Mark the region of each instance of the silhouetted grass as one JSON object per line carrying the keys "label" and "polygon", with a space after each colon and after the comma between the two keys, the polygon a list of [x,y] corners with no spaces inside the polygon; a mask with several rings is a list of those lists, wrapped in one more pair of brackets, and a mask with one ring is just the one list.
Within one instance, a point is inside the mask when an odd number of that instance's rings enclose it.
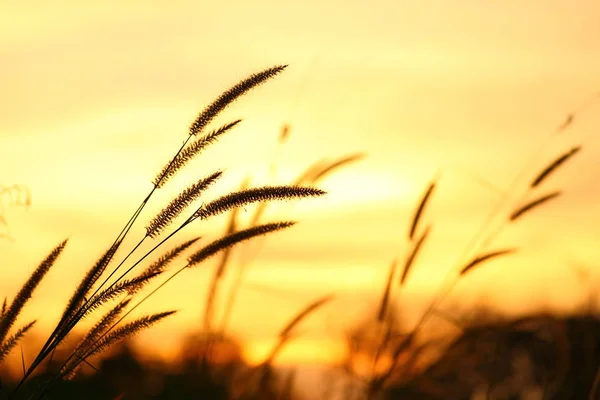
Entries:
{"label": "silhouetted grass", "polygon": [[[269,202],[322,196],[325,192],[313,186],[330,173],[364,157],[359,153],[315,163],[289,184],[275,183],[278,152],[271,166],[270,184],[252,188],[247,178],[237,190],[212,199],[204,199],[205,191],[220,179],[224,172],[217,170],[202,177],[182,191],[145,225],[145,235],[117,262],[116,256],[150,198],[193,159],[241,123],[237,119],[205,134],[211,122],[238,98],[282,72],[286,66],[277,66],[254,74],[228,89],[200,113],[191,125],[185,142],[156,175],[152,187],[114,241],[83,276],[66,305],[61,317],[30,365],[23,364],[23,377],[2,381],[0,396],[12,399],[82,399],[288,399],[297,398],[294,388],[295,372],[282,376],[273,363],[281,350],[294,336],[298,325],[334,298],[331,294],[314,300],[291,316],[277,336],[276,344],[261,364],[252,367],[245,362],[236,343],[228,336],[227,328],[245,272],[253,257],[246,257],[239,266],[232,265],[232,248],[263,237],[295,225],[294,221],[261,222]],[[544,207],[549,207],[562,191],[543,191],[545,186],[582,148],[578,145],[541,166],[537,166],[545,141],[517,176],[449,271],[419,320],[411,328],[399,317],[394,296],[411,284],[411,272],[418,267],[418,256],[425,250],[435,223],[428,220],[428,208],[435,199],[436,188],[443,175],[441,170],[428,185],[409,220],[406,253],[391,263],[376,312],[365,326],[348,333],[348,358],[343,366],[349,377],[361,384],[346,387],[345,399],[474,399],[510,399],[529,389],[548,399],[597,399],[600,382],[600,321],[592,314],[564,318],[536,315],[514,321],[507,320],[461,323],[456,315],[445,315],[439,306],[459,281],[519,250],[517,246],[499,249],[491,245],[501,231]],[[107,357],[105,351],[176,312],[160,311],[126,322],[128,315],[179,274],[216,256],[221,256],[209,283],[203,323],[198,325],[198,334],[182,345],[182,356],[173,366],[140,360],[126,347]],[[53,249],[30,276],[12,301],[4,303],[0,316],[0,363],[34,325],[35,321],[16,324],[21,310],[66,246],[66,239]],[[229,221],[221,236],[207,243],[199,237],[171,247],[140,271],[135,270],[187,226],[228,213]],[[436,315],[454,324],[460,333],[448,344],[420,341],[425,323]],[[81,321],[101,309],[106,311],[76,342],[69,342]],[[222,316],[215,311],[225,273],[235,274],[233,284],[224,297]],[[240,221],[238,209],[251,203],[257,206],[248,223]],[[441,355],[424,369],[420,363],[431,348],[442,348]],[[577,114],[572,112],[550,137],[564,133],[572,124]],[[172,272],[168,264],[188,252],[186,264]],[[141,291],[149,283],[163,277],[170,272],[154,290],[143,296]],[[280,134],[278,151],[284,145],[291,132],[287,124]],[[368,367],[357,372],[354,357],[366,356]],[[137,253],[143,243],[153,241],[153,249],[141,255]],[[529,363],[527,367],[513,367],[515,362]],[[101,357],[97,368],[89,360]]]}
{"label": "silhouetted grass", "polygon": [[[129,313],[176,275],[186,269],[199,264],[211,256],[240,242],[292,226],[294,222],[278,222],[260,225],[225,236],[194,251],[183,268],[174,273],[149,295],[133,306],[128,307],[141,288],[164,273],[166,264],[185,250],[195,244],[193,240],[170,250],[139,275],[130,277],[136,267],[179,232],[197,220],[202,221],[246,204],[320,196],[324,194],[322,190],[304,186],[274,186],[253,188],[226,194],[212,201],[205,201],[191,213],[187,219],[161,240],[161,235],[176,218],[190,208],[206,189],[222,175],[222,171],[217,171],[185,189],[146,225],[146,233],[121,261],[115,262],[115,257],[125,238],[156,190],[161,188],[194,157],[203,150],[217,141],[220,136],[236,126],[239,119],[201,137],[210,122],[239,97],[283,71],[287,66],[276,66],[252,75],[227,90],[197,116],[191,125],[187,139],[168,163],[163,167],[154,180],[152,188],[113,243],[83,277],[69,300],[59,321],[30,365],[25,368],[24,375],[9,394],[9,398],[19,397],[23,386],[28,380],[55,352],[82,319],[106,305],[115,304],[91,329],[79,344],[64,361],[52,378],[41,385],[35,396],[42,398],[58,382],[74,375],[78,367],[88,359],[124,339],[172,315],[176,311],[167,311],[146,315],[127,323],[120,324]],[[66,245],[65,240],[42,262],[9,305],[3,308],[0,321],[0,354],[3,358],[32,326],[34,322],[27,323],[7,337],[21,310]],[[144,255],[134,256],[137,249],[147,240],[157,240],[157,244]],[[133,264],[126,269],[125,263],[135,257]]]}
{"label": "silhouetted grass", "polygon": [[[560,191],[555,191],[548,194],[538,194],[543,188],[545,182],[561,168],[580,150],[580,145],[559,156],[534,173],[527,186],[521,194],[517,193],[522,182],[527,182],[527,173],[534,169],[538,154],[534,155],[516,177],[508,190],[487,218],[454,267],[449,270],[443,283],[435,293],[429,305],[414,327],[403,331],[398,331],[393,322],[385,319],[391,313],[385,313],[390,304],[395,288],[390,284],[394,279],[395,269],[393,264],[383,291],[382,302],[373,323],[377,338],[372,338],[376,344],[368,353],[372,360],[373,367],[361,391],[366,399],[375,399],[390,393],[385,389],[400,377],[406,378],[414,366],[419,353],[424,350],[422,345],[417,345],[418,337],[426,322],[432,317],[438,315],[437,308],[458,281],[473,273],[487,263],[515,252],[517,248],[488,250],[494,239],[506,226],[516,223],[533,211],[559,196]],[[415,267],[416,256],[423,248],[433,226],[431,222],[420,234],[418,228],[426,217],[427,205],[433,200],[434,190],[440,178],[439,174],[429,185],[415,210],[413,218],[409,226],[409,250],[399,276],[399,287],[396,291],[400,290],[406,285],[410,270]],[[464,395],[459,396],[451,391],[437,390],[438,398],[468,399],[475,393],[476,387],[469,387],[469,396]],[[564,123],[552,134],[548,140],[565,131],[574,120],[576,114],[570,114]],[[390,361],[383,371],[378,369],[384,351]],[[415,391],[407,392],[406,396],[425,399],[431,397],[418,397]],[[495,220],[501,221],[493,230],[492,222]],[[398,390],[391,398],[400,398]],[[461,327],[467,334],[472,328]],[[587,394],[592,389],[587,381]],[[595,340],[600,340],[600,336],[595,335]],[[548,396],[555,396],[547,392],[543,392]]]}

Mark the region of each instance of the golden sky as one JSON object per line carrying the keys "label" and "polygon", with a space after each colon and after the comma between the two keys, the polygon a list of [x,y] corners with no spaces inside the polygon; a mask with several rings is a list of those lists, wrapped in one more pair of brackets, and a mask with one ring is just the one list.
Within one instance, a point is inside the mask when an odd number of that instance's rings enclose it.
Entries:
{"label": "golden sky", "polygon": [[[498,243],[522,248],[518,255],[488,265],[460,284],[457,290],[472,299],[490,299],[512,310],[532,304],[568,308],[585,295],[573,267],[588,267],[597,278],[600,201],[596,162],[600,153],[598,101],[589,101],[569,130],[552,142],[546,141],[556,126],[600,89],[599,4],[593,0],[496,1],[470,0],[284,1],[36,1],[0,2],[0,182],[28,184],[34,196],[30,210],[11,209],[8,216],[13,241],[0,241],[2,264],[0,292],[11,297],[32,269],[60,240],[71,238],[66,250],[25,312],[49,325],[71,293],[72,285],[111,242],[150,188],[154,175],[180,145],[194,116],[225,89],[249,74],[277,64],[290,64],[285,72],[231,106],[216,123],[243,117],[242,124],[185,170],[146,210],[137,231],[181,187],[217,169],[226,168],[226,178],[210,192],[215,195],[236,186],[245,175],[266,175],[281,125],[291,124],[291,136],[280,155],[278,182],[288,182],[314,161],[364,151],[368,157],[324,180],[321,186],[329,192],[327,197],[278,208],[268,217],[299,220],[302,224],[270,238],[250,268],[231,329],[248,340],[248,351],[255,357],[278,330],[303,304],[329,292],[337,293],[339,298],[303,326],[304,337],[287,359],[306,362],[307,349],[334,338],[349,322],[374,305],[373,291],[382,288],[391,259],[406,254],[406,231],[416,203],[433,175],[441,168],[441,180],[425,218],[434,222],[432,237],[404,292],[397,298],[405,312],[414,313],[457,258],[501,192],[544,140],[548,145],[530,174],[572,145],[583,143],[583,151],[547,182],[546,190],[565,189],[564,195],[505,231]],[[178,332],[199,322],[210,265],[181,276],[146,305],[146,310],[180,308],[179,316],[143,336],[163,338],[166,347],[176,345]],[[190,228],[179,239],[214,233],[225,221]],[[496,189],[485,188],[474,176],[485,177]]]}

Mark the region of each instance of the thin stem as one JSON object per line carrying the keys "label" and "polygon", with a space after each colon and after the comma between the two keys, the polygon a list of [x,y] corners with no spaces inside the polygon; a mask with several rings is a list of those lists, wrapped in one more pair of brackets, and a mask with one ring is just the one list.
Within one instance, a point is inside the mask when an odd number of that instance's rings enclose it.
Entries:
{"label": "thin stem", "polygon": [[[54,350],[60,341],[56,341],[58,334],[63,330],[64,324],[63,326],[64,321],[60,320],[50,335],[42,348],[15,388],[13,393],[16,394],[25,381],[43,361],[46,357],[54,352]],[[154,190],[153,188],[150,193],[133,214],[125,226],[118,235],[112,245],[114,247],[128,232],[138,216]]]}
{"label": "thin stem", "polygon": [[[550,135],[539,147],[534,154],[514,178],[508,190],[492,210],[478,231],[455,264],[454,268],[449,270],[446,275],[435,296],[433,301],[424,313],[417,325],[417,327],[421,325],[426,321],[433,310],[452,290],[456,284],[458,280],[449,281],[455,269],[459,268],[471,250],[473,250],[483,237],[485,231],[494,218],[499,214],[505,204],[509,203],[511,193],[519,183],[523,180],[528,169],[536,163],[543,153],[546,147],[562,132],[570,126],[576,116],[582,112],[600,97],[600,91],[587,99],[573,112],[568,114],[565,119]],[[502,223],[497,226],[495,230],[491,231],[481,242],[480,246],[484,249],[506,228],[506,224]],[[530,191],[523,191],[517,202],[522,202]]]}
{"label": "thin stem", "polygon": [[[162,180],[178,156],[194,135],[189,134],[187,138],[183,143],[169,164],[169,166],[158,181],[153,186],[146,198],[144,199],[130,218],[113,243],[113,247],[122,242],[131,229],[137,219]],[[64,326],[62,321],[59,322],[34,360],[16,387],[13,393],[17,393],[27,379],[51,352],[50,348],[57,346],[59,342],[55,340],[58,334]],[[116,271],[120,267],[117,267],[94,293],[97,293],[100,289]],[[116,251],[107,259],[107,264],[109,264]],[[89,300],[82,305],[82,307],[88,305]],[[71,327],[66,333],[67,335],[72,327]],[[62,335],[63,339],[66,335]]]}
{"label": "thin stem", "polygon": [[[542,142],[533,155],[517,174],[513,179],[507,191],[496,204],[486,218],[476,233],[469,242],[452,268],[448,270],[430,306],[423,315],[417,326],[422,325],[427,319],[432,310],[451,289],[455,284],[457,280],[449,281],[454,271],[458,269],[472,251],[476,248],[478,244],[487,244],[491,239],[497,235],[505,224],[503,224],[489,235],[484,235],[489,226],[500,213],[505,206],[510,203],[511,196],[520,183],[524,180],[526,174],[531,167],[536,164],[546,148],[566,126],[567,121],[571,120],[573,114],[569,114],[566,121],[557,128],[547,139]],[[446,284],[450,287],[445,288]]]}
{"label": "thin stem", "polygon": [[[223,337],[228,326],[234,304],[237,298],[237,294],[242,283],[246,267],[253,261],[251,257],[238,266],[236,276],[230,288],[221,318],[221,323],[218,332]],[[269,177],[267,182],[275,183],[277,179],[277,168],[278,160],[280,159],[284,143],[286,139],[282,140],[280,139],[277,143],[275,151],[269,170]],[[268,203],[260,203],[253,216],[250,223],[254,225],[258,224],[261,215],[264,211]],[[247,243],[246,246],[256,245],[260,246],[261,242],[257,243]],[[231,257],[228,261],[231,262]],[[260,247],[258,251],[260,253]]]}
{"label": "thin stem", "polygon": [[[55,341],[56,343],[60,343],[84,316],[94,304],[93,305],[92,300],[96,295],[100,289],[99,287],[80,307],[77,312],[73,315],[65,327]],[[129,257],[142,244],[146,237],[144,237],[138,243],[130,252],[125,258],[113,272],[114,273]],[[129,272],[142,261],[148,254],[142,258],[135,263],[127,272]],[[111,288],[125,276],[124,274],[106,289],[108,290]]]}
{"label": "thin stem", "polygon": [[[137,308],[143,303],[151,296],[164,286],[170,281],[174,278],[180,273],[188,267],[188,263],[186,265],[175,272],[168,278],[156,288],[147,295],[135,305],[125,313],[102,334],[91,344],[86,356],[85,354],[80,357],[83,362],[90,354],[94,352],[95,348],[94,346],[102,339],[121,322],[133,311]],[[74,351],[67,359],[63,364],[59,370],[66,366],[69,361],[77,354]]]}
{"label": "thin stem", "polygon": [[[138,210],[138,213],[135,218],[131,223],[125,234],[126,235],[133,224],[135,220],[149,200],[152,195],[157,189],[164,178],[175,161],[177,157],[183,150],[187,144],[194,135],[190,134],[180,147],[176,154],[172,159],[168,166],[165,170],[163,174],[158,180]],[[123,260],[103,282],[97,289],[94,293],[90,298],[94,296],[108,281],[117,271],[122,265],[125,260]],[[125,259],[130,256],[133,252],[143,241],[149,235],[146,235],[134,250],[133,249]],[[121,280],[124,276],[123,274],[117,281]],[[130,268],[128,272],[132,269]]]}
{"label": "thin stem", "polygon": [[[111,330],[152,294],[169,281],[188,266],[187,265],[179,270],[143,299],[128,311],[104,333],[95,341],[91,345],[88,354],[94,350],[93,346]],[[118,282],[136,266],[173,236],[187,225],[192,219],[190,218],[182,224],[179,228],[166,237],[149,251],[124,273],[122,275],[117,281]],[[41,397],[49,387],[53,384],[55,380],[61,377],[60,372],[56,377],[45,386],[40,394]],[[59,369],[59,371],[67,365],[69,361],[71,361],[76,354],[74,351],[63,363]],[[87,356],[82,356],[83,361]],[[112,288],[111,284],[108,289]]]}
{"label": "thin stem", "polygon": [[[458,281],[457,279],[451,279],[456,271],[462,264],[468,255],[481,243],[485,233],[489,226],[502,210],[510,201],[514,191],[524,178],[530,167],[536,163],[541,156],[548,145],[563,131],[568,128],[573,120],[575,113],[570,113],[561,125],[555,130],[541,144],[513,179],[507,191],[496,204],[492,209],[483,222],[479,229],[469,242],[452,268],[448,270],[436,292],[430,304],[426,309],[416,324],[409,338],[413,338],[422,328],[431,315],[436,306],[443,300],[454,287]],[[393,357],[392,364],[382,378],[384,382],[390,376],[397,364],[398,354]],[[487,243],[489,238],[486,236],[482,243]],[[500,230],[497,230],[491,233],[494,235]],[[584,107],[588,105],[588,103],[584,103]],[[403,347],[402,343],[399,348]]]}

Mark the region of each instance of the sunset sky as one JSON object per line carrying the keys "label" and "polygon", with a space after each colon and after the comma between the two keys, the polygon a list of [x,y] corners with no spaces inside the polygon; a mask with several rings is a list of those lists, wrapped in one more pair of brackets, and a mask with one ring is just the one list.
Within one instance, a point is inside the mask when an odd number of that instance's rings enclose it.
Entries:
{"label": "sunset sky", "polygon": [[[329,193],[323,198],[274,207],[266,220],[289,219],[301,221],[296,227],[268,238],[249,270],[232,322],[232,332],[245,340],[248,355],[258,360],[276,333],[299,308],[316,298],[334,292],[337,299],[301,326],[302,335],[282,358],[288,362],[334,360],[341,350],[332,344],[345,328],[375,306],[393,257],[406,257],[408,226],[418,200],[437,171],[441,171],[439,184],[424,218],[433,224],[432,235],[403,292],[397,294],[398,306],[409,315],[416,315],[458,257],[501,194],[543,143],[546,147],[529,170],[525,183],[554,158],[578,143],[584,149],[540,188],[539,195],[561,188],[563,195],[502,232],[496,246],[519,247],[520,253],[487,265],[458,284],[456,296],[466,301],[488,301],[512,312],[546,305],[565,310],[582,301],[598,279],[600,198],[598,178],[600,89],[600,3],[593,1],[376,0],[232,1],[0,1],[0,184],[26,184],[32,191],[31,209],[10,208],[6,216],[13,241],[0,239],[0,294],[11,297],[38,263],[63,239],[70,238],[67,248],[22,315],[40,319],[39,334],[54,321],[82,275],[111,242],[150,189],[153,177],[185,139],[191,120],[222,91],[252,73],[277,64],[290,64],[285,72],[236,102],[214,122],[214,127],[241,117],[244,122],[193,162],[150,203],[132,234],[131,244],[143,231],[144,224],[186,185],[218,169],[225,169],[224,179],[209,191],[213,197],[238,186],[245,176],[254,176],[256,184],[265,183],[281,126],[291,125],[290,137],[279,155],[277,183],[288,183],[313,162],[363,151],[368,157],[331,175],[318,185]],[[179,315],[141,336],[162,339],[165,349],[174,348],[182,331],[199,325],[212,263],[181,275],[145,304],[143,312],[179,308]],[[212,224],[190,226],[171,246],[193,236],[216,236],[227,221],[219,219]],[[551,136],[568,114],[578,110],[573,125],[561,135]],[[580,282],[581,269],[590,269],[585,283]]]}

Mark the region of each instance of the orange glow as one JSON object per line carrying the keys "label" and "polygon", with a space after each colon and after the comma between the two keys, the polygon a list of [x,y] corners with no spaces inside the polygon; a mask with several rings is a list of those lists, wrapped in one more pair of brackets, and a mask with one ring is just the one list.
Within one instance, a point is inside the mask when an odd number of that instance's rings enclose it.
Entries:
{"label": "orange glow", "polygon": [[[493,262],[469,276],[455,288],[451,300],[483,301],[514,313],[541,307],[569,310],[584,302],[598,280],[600,200],[597,160],[600,153],[598,101],[594,100],[582,108],[569,132],[548,141],[551,131],[600,88],[599,2],[460,1],[381,0],[376,7],[368,2],[331,0],[227,2],[167,1],[106,1],[93,3],[67,0],[40,5],[25,0],[2,5],[0,13],[0,184],[25,183],[32,191],[32,204],[28,212],[16,207],[5,212],[13,241],[0,239],[0,295],[10,299],[51,248],[68,237],[68,247],[22,314],[22,321],[37,317],[41,333],[55,322],[78,281],[118,233],[150,188],[153,177],[185,139],[189,122],[222,91],[249,74],[275,64],[290,64],[289,69],[228,108],[214,125],[243,117],[242,124],[194,161],[148,204],[131,236],[143,235],[143,225],[187,184],[218,169],[225,169],[225,178],[210,190],[211,199],[237,186],[249,174],[256,184],[267,182],[281,125],[290,124],[289,139],[278,154],[277,183],[289,183],[315,161],[365,151],[367,157],[332,174],[318,185],[329,192],[325,198],[276,205],[267,212],[265,220],[298,220],[300,224],[236,255],[257,255],[248,268],[231,321],[231,332],[242,339],[245,354],[253,364],[261,361],[279,330],[304,305],[328,292],[338,294],[335,301],[306,320],[299,330],[311,334],[291,342],[277,360],[282,363],[334,363],[344,356],[339,334],[377,306],[391,259],[408,255],[407,229],[420,196],[434,175],[441,170],[440,182],[425,219],[434,224],[431,238],[410,275],[407,286],[394,297],[410,320],[417,317],[448,270],[455,267],[462,251],[511,180],[542,142],[548,144],[531,174],[570,146],[583,143],[583,151],[548,181],[547,191],[562,188],[565,194],[501,233],[490,248],[519,246],[517,255]],[[173,352],[183,332],[199,328],[214,260],[202,268],[185,272],[145,304],[142,311],[173,309],[182,310],[173,320],[142,334],[143,341],[162,339],[161,353]],[[213,223],[194,225],[170,244],[199,235],[211,238],[221,233],[227,221],[222,217]],[[591,271],[582,284],[576,269],[582,265]]]}

